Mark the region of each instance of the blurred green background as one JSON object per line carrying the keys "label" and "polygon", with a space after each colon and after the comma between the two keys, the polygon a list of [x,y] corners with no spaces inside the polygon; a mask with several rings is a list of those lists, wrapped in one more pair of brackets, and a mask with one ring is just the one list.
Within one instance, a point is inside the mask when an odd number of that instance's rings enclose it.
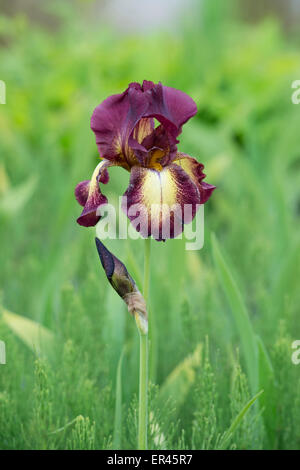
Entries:
{"label": "blurred green background", "polygon": [[[219,187],[205,206],[205,246],[200,252],[185,251],[185,240],[171,240],[164,243],[152,242],[151,309],[149,448],[157,449],[256,449],[265,448],[300,449],[300,367],[292,363],[292,342],[300,338],[299,306],[300,248],[299,228],[300,196],[299,106],[291,104],[292,82],[300,78],[299,36],[296,28],[300,10],[300,1],[261,2],[208,0],[204,1],[130,2],[62,1],[0,1],[0,79],[6,83],[6,104],[0,105],[0,254],[1,298],[0,339],[6,343],[7,365],[0,365],[0,449],[83,449],[136,448],[138,369],[138,336],[132,319],[104,276],[94,244],[94,229],[84,229],[75,223],[81,210],[73,195],[76,183],[89,178],[99,156],[90,127],[90,116],[95,106],[108,95],[123,91],[129,82],[145,79],[182,89],[196,100],[199,112],[184,128],[179,148],[205,164],[207,181]],[[143,240],[109,240],[106,245],[123,261],[140,286],[143,267]],[[128,185],[128,174],[121,169],[113,169],[105,193],[115,204]],[[251,399],[262,389],[264,393],[251,405]]]}

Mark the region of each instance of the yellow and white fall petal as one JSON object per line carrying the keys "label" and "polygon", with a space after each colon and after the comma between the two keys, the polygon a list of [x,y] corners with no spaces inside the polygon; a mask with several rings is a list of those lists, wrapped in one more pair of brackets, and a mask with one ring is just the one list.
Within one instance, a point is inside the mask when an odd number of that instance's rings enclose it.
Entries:
{"label": "yellow and white fall petal", "polygon": [[131,170],[130,184],[123,197],[123,202],[122,207],[125,212],[136,229],[145,238],[151,235],[157,240],[163,240],[176,237],[182,232],[184,224],[191,222],[200,203],[200,195],[197,187],[191,179],[182,168],[175,164],[171,164],[159,170],[134,166]]}
{"label": "yellow and white fall petal", "polygon": [[204,164],[200,163],[194,158],[186,154],[181,153],[177,153],[177,157],[174,163],[181,167],[189,176],[192,180],[197,186],[200,193],[200,203],[203,204],[209,199],[212,193],[216,187],[203,181],[206,176],[207,175],[203,172],[204,168]]}

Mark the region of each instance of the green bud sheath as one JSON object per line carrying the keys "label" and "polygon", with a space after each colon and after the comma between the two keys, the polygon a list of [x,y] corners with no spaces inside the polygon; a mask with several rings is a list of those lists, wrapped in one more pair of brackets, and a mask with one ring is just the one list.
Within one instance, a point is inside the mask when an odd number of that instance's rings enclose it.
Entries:
{"label": "green bud sheath", "polygon": [[104,244],[97,238],[95,238],[97,250],[100,258],[100,260],[106,274],[107,278],[112,286],[118,294],[126,303],[131,314],[137,311],[146,319],[147,319],[146,305],[143,297],[137,287],[135,282],[128,272],[124,264],[106,248]]}

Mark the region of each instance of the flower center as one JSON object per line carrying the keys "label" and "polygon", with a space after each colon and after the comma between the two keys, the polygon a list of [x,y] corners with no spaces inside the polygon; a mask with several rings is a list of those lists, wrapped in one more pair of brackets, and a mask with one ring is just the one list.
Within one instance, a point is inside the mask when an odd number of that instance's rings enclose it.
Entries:
{"label": "flower center", "polygon": [[161,171],[163,167],[162,166],[160,162],[160,161],[163,157],[165,154],[165,152],[163,150],[157,149],[152,152],[149,160],[146,167],[154,169],[158,171]]}

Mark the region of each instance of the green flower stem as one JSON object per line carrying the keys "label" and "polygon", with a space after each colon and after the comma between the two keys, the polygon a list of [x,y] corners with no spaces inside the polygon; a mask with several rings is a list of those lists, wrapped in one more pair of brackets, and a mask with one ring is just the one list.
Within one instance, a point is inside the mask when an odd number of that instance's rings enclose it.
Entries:
{"label": "green flower stem", "polygon": [[139,417],[138,440],[138,450],[147,450],[147,425],[148,403],[148,339],[148,335],[142,334],[140,331],[140,366],[139,389]]}
{"label": "green flower stem", "polygon": [[148,308],[148,300],[149,290],[150,270],[150,265],[151,245],[151,238],[149,238],[145,240],[144,251],[144,276],[143,295],[147,306]]}
{"label": "green flower stem", "polygon": [[[140,336],[140,359],[139,382],[139,416],[138,439],[138,450],[147,450],[147,428],[148,406],[148,322],[143,319],[137,312],[135,316]],[[150,277],[150,262],[151,242],[151,238],[145,240],[144,263],[144,278],[143,295],[148,308],[149,281]]]}

